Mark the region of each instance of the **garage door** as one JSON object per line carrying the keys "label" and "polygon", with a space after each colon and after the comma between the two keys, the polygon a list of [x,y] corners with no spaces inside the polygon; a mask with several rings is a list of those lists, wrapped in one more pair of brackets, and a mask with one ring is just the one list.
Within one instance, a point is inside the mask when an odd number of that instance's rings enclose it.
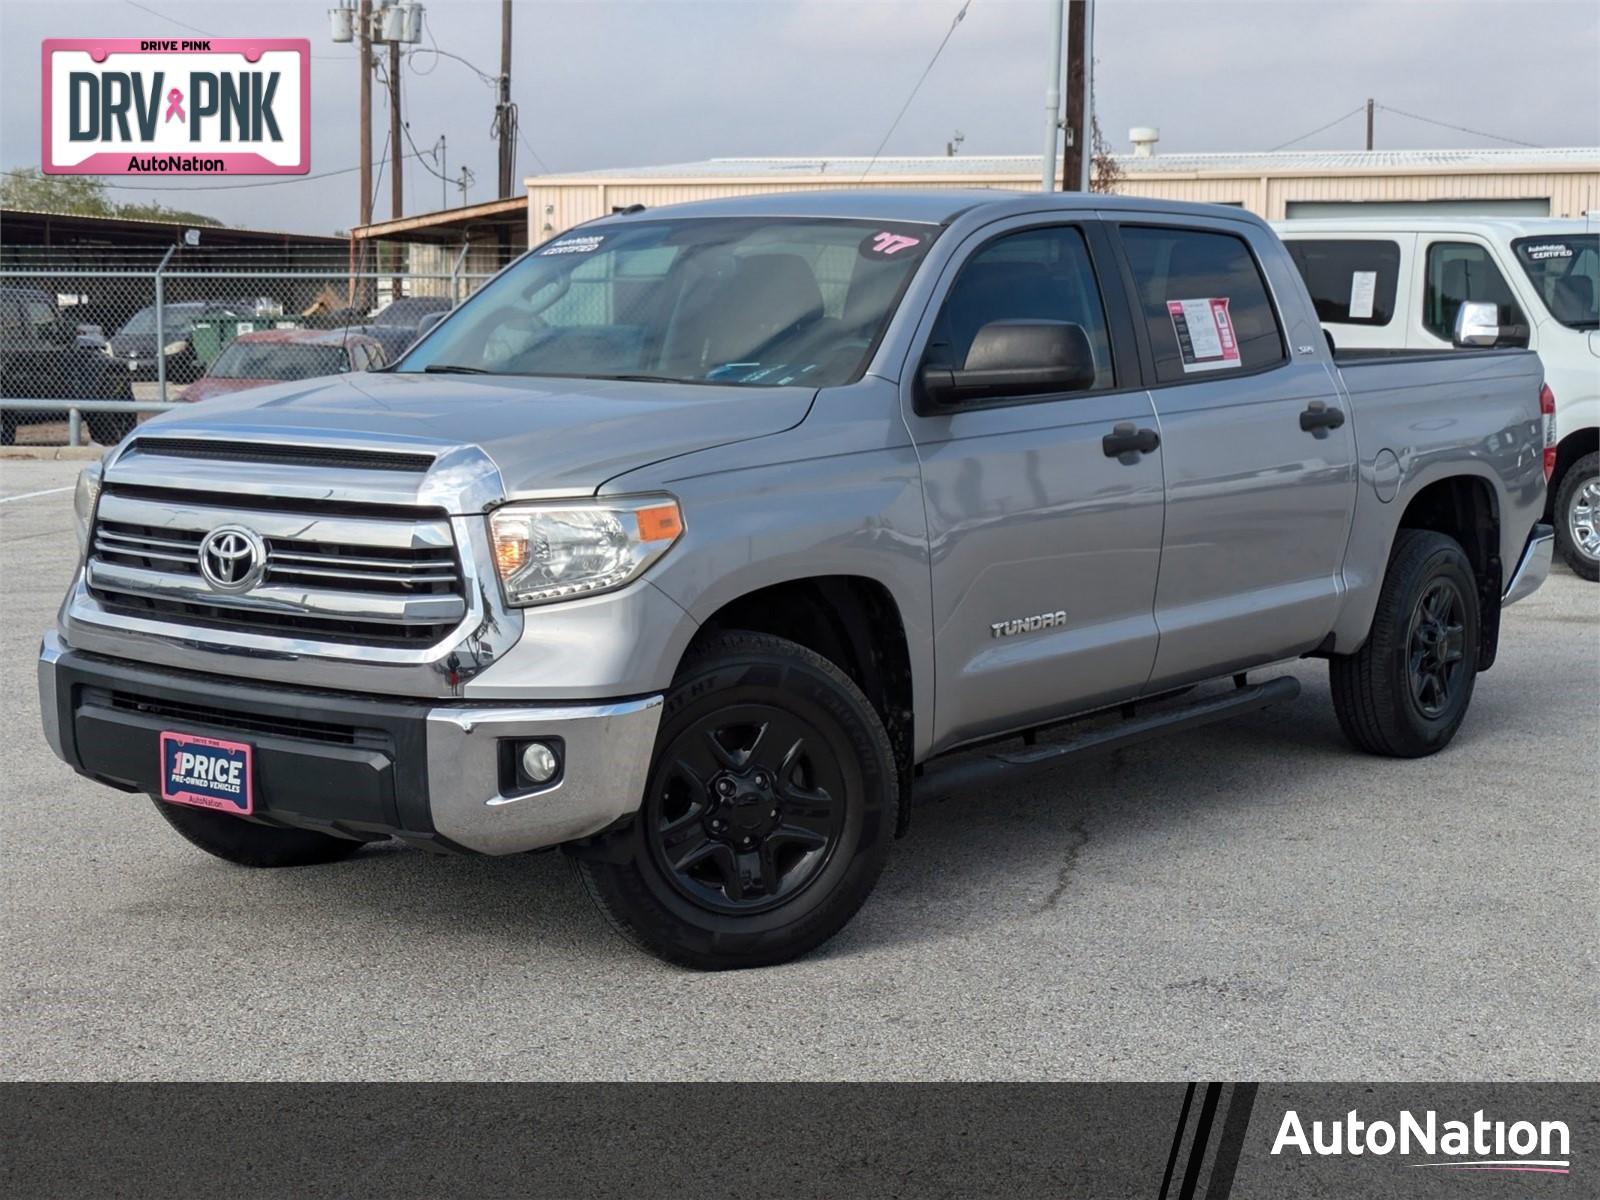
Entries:
{"label": "garage door", "polygon": [[1550,212],[1549,198],[1513,199],[1486,199],[1404,201],[1291,201],[1286,205],[1288,219],[1441,216],[1549,217]]}

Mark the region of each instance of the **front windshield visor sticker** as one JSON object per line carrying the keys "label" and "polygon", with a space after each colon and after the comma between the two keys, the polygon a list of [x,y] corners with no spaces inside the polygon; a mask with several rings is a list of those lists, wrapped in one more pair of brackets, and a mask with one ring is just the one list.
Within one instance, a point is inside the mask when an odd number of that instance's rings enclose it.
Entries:
{"label": "front windshield visor sticker", "polygon": [[1183,369],[1187,373],[1241,367],[1240,352],[1229,312],[1229,301],[1226,297],[1168,300],[1168,312],[1174,328],[1181,356]]}
{"label": "front windshield visor sticker", "polygon": [[886,228],[869,233],[859,244],[858,251],[862,257],[875,260],[893,260],[914,258],[922,252],[930,239],[928,229],[902,226],[898,228]]}
{"label": "front windshield visor sticker", "polygon": [[599,248],[604,239],[605,235],[594,234],[565,237],[553,242],[538,252],[542,256],[589,253]]}

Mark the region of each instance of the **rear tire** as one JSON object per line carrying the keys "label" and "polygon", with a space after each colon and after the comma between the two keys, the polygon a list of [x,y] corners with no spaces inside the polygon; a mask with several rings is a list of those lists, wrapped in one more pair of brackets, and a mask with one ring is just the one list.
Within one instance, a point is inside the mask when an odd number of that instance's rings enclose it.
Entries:
{"label": "rear tire", "polygon": [[1553,512],[1557,550],[1575,573],[1592,583],[1600,579],[1600,452],[1592,452],[1573,463],[1564,473],[1556,495]]}
{"label": "rear tire", "polygon": [[91,439],[100,445],[109,447],[116,445],[135,428],[136,419],[133,413],[93,413],[87,415],[86,421]]}
{"label": "rear tire", "polygon": [[1461,546],[1448,536],[1427,530],[1401,529],[1391,554],[1369,636],[1357,653],[1330,658],[1331,693],[1342,730],[1355,747],[1372,754],[1409,758],[1427,756],[1442,749],[1454,738],[1469,705],[1477,671],[1480,620],[1476,579]]}
{"label": "rear tire", "polygon": [[160,814],[189,842],[212,855],[238,865],[256,868],[276,868],[326,864],[345,859],[365,843],[310,831],[262,825],[233,816],[200,808],[175,804],[152,798]]}
{"label": "rear tire", "polygon": [[612,926],[629,942],[669,962],[701,970],[775,965],[811,951],[841,929],[863,904],[883,869],[894,834],[899,797],[895,758],[879,716],[858,688],[836,665],[796,643],[765,634],[730,632],[712,638],[694,651],[668,693],[643,803],[630,825],[569,851],[583,885]]}

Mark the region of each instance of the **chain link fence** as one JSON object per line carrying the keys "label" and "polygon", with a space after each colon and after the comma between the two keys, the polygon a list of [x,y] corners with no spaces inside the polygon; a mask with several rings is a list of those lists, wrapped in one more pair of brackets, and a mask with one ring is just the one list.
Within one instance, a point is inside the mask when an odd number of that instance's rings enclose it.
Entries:
{"label": "chain link fence", "polygon": [[291,269],[238,255],[223,261],[169,251],[157,261],[117,261],[115,254],[59,253],[8,246],[0,270],[0,445],[112,445],[153,413],[270,384],[378,368],[397,359],[424,327],[481,286],[493,273],[464,270],[464,251],[447,271],[351,270],[348,263],[329,260],[297,263]]}

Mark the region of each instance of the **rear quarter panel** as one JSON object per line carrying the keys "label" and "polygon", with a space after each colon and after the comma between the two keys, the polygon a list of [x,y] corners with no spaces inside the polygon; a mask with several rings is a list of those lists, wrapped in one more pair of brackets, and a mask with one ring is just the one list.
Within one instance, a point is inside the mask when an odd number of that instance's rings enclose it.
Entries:
{"label": "rear quarter panel", "polygon": [[1357,649],[1367,636],[1393,542],[1408,505],[1429,485],[1455,476],[1483,479],[1493,494],[1498,523],[1503,586],[1544,506],[1543,433],[1537,398],[1544,374],[1537,355],[1522,350],[1475,354],[1456,351],[1421,357],[1340,363],[1340,372],[1349,396],[1360,467],[1360,481],[1345,571],[1347,594],[1334,629],[1334,650],[1343,654]]}

